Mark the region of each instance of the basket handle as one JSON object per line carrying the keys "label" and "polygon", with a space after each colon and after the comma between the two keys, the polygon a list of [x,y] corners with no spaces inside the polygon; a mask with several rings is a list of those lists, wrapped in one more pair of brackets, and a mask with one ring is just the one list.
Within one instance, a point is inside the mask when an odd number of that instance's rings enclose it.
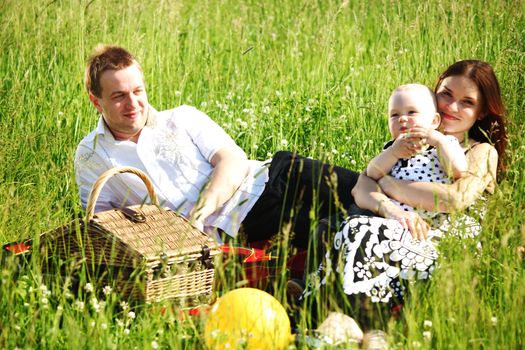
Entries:
{"label": "basket handle", "polygon": [[137,175],[144,183],[148,191],[152,204],[159,206],[158,205],[158,200],[154,190],[153,184],[146,174],[136,168],[128,166],[124,166],[122,167],[117,167],[110,169],[106,171],[97,179],[92,188],[89,195],[87,203],[86,214],[87,220],[88,222],[93,218],[95,209],[96,202],[105,183],[113,176],[118,174],[127,173],[131,173]]}

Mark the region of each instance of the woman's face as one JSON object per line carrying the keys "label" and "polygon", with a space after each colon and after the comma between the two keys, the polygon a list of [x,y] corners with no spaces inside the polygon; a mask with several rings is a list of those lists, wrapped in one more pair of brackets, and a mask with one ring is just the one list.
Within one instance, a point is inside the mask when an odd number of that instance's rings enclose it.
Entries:
{"label": "woman's face", "polygon": [[481,119],[482,97],[477,85],[470,79],[463,76],[450,76],[443,80],[437,91],[437,98],[438,110],[441,115],[442,122],[441,126],[445,134],[455,136],[460,142],[464,141],[465,135],[475,123],[477,119]]}

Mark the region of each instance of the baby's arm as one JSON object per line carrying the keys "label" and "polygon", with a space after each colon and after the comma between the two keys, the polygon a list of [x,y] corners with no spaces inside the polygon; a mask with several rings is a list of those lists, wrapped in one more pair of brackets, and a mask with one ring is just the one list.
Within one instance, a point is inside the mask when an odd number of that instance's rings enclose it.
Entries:
{"label": "baby's arm", "polygon": [[379,181],[379,184],[386,195],[403,203],[416,207],[425,209],[430,211],[451,212],[465,209],[477,200],[484,191],[493,192],[496,181],[496,172],[498,159],[498,155],[495,148],[488,143],[483,143],[475,146],[468,152],[467,156],[468,170],[465,176],[451,184],[445,184],[399,180],[386,176]]}
{"label": "baby's arm", "polygon": [[442,166],[446,174],[456,180],[462,177],[466,173],[468,166],[465,153],[458,140],[451,136],[447,136],[436,130],[432,130],[429,134],[427,141],[429,145],[436,147],[441,166]]}
{"label": "baby's arm", "polygon": [[417,152],[418,148],[408,141],[405,134],[401,134],[392,144],[392,145],[384,150],[370,161],[366,170],[366,175],[376,181],[388,174],[399,159],[410,158]]}
{"label": "baby's arm", "polygon": [[454,179],[459,179],[464,175],[468,168],[466,157],[463,149],[458,141],[453,139],[451,136],[447,136],[437,130],[418,127],[410,128],[410,137],[414,143],[418,140],[422,142],[437,148],[440,163],[446,174]]}

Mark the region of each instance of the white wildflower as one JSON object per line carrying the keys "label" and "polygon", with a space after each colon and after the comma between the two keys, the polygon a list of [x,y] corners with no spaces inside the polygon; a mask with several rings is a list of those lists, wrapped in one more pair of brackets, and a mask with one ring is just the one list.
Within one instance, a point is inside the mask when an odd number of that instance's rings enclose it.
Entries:
{"label": "white wildflower", "polygon": [[112,290],[112,288],[108,285],[107,285],[103,288],[103,292],[106,296],[107,295],[111,294]]}
{"label": "white wildflower", "polygon": [[285,146],[285,148],[288,144],[288,141],[286,139],[282,139],[280,143],[281,143],[281,146]]}
{"label": "white wildflower", "polygon": [[426,341],[430,341],[432,337],[432,335],[430,331],[424,331],[423,333],[423,337]]}
{"label": "white wildflower", "polygon": [[109,327],[108,326],[107,323],[102,323],[101,326],[102,329],[105,330]]}
{"label": "white wildflower", "polygon": [[116,319],[116,325],[119,327],[124,327],[124,322],[120,319]]}
{"label": "white wildflower", "polygon": [[97,298],[94,297],[90,299],[90,303],[93,308],[96,312],[100,311],[100,305],[97,299]]}
{"label": "white wildflower", "polygon": [[492,316],[490,320],[491,320],[491,324],[494,326],[496,326],[498,321],[498,320],[496,316]]}
{"label": "white wildflower", "polygon": [[93,319],[90,323],[90,327],[93,328],[96,326],[96,323]]}
{"label": "white wildflower", "polygon": [[88,292],[93,292],[94,289],[93,288],[92,284],[88,282],[84,287],[85,291]]}
{"label": "white wildflower", "polygon": [[333,149],[331,150],[332,154],[338,154],[338,151],[335,149]]}
{"label": "white wildflower", "polygon": [[432,321],[428,320],[424,320],[424,323],[423,324],[425,328],[431,328],[433,324]]}
{"label": "white wildflower", "polygon": [[58,113],[59,116],[63,116],[64,114],[64,112],[60,111]]}
{"label": "white wildflower", "polygon": [[151,347],[154,349],[158,349],[159,345],[158,345],[157,341],[153,340],[151,343]]}
{"label": "white wildflower", "polygon": [[281,97],[282,96],[282,92],[278,90],[276,90],[275,93],[277,97]]}
{"label": "white wildflower", "polygon": [[125,336],[126,335],[129,335],[130,334],[130,330],[127,328],[125,328],[123,332]]}
{"label": "white wildflower", "polygon": [[264,106],[262,109],[262,112],[265,114],[269,114],[271,110],[272,109],[268,106]]}
{"label": "white wildflower", "polygon": [[204,102],[201,102],[200,107],[203,108],[208,106],[206,105],[208,105],[206,101],[202,101]]}
{"label": "white wildflower", "polygon": [[246,128],[248,125],[249,124],[245,121],[239,118],[237,118],[236,121],[240,126],[242,128]]}
{"label": "white wildflower", "polygon": [[126,301],[122,301],[120,304],[120,308],[121,307],[123,311],[125,311],[129,309],[129,305]]}
{"label": "white wildflower", "polygon": [[135,319],[136,315],[135,312],[131,311],[129,311],[129,314],[128,312],[127,317],[131,319]]}
{"label": "white wildflower", "polygon": [[84,302],[77,300],[75,304],[75,308],[80,311],[84,310],[85,304]]}
{"label": "white wildflower", "polygon": [[253,147],[254,149],[258,149],[260,147],[255,143],[254,142]]}
{"label": "white wildflower", "polygon": [[49,301],[48,301],[47,297],[42,297],[41,299],[41,303],[45,305],[47,305]]}

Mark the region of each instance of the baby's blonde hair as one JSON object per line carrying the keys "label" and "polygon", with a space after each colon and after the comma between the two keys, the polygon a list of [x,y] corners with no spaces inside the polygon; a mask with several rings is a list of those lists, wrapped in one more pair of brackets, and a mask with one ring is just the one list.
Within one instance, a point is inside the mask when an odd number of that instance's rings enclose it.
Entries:
{"label": "baby's blonde hair", "polygon": [[437,111],[437,101],[435,93],[428,87],[425,85],[417,83],[409,83],[411,84],[407,84],[401,85],[394,89],[390,96],[391,99],[396,92],[405,91],[414,91],[421,90],[427,92],[431,98],[434,107]]}

